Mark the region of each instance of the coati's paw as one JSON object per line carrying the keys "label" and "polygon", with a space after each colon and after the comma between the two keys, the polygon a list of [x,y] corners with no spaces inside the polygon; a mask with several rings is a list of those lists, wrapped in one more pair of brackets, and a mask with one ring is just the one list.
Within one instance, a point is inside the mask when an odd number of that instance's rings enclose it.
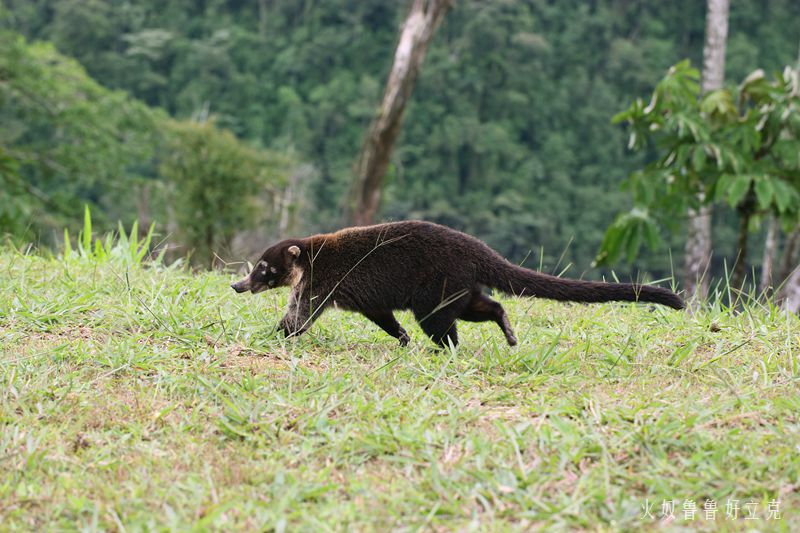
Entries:
{"label": "coati's paw", "polygon": [[408,345],[410,341],[410,337],[409,336],[405,331],[401,331],[399,338],[399,340],[400,346],[404,347]]}
{"label": "coati's paw", "polygon": [[519,343],[518,342],[517,338],[512,334],[507,334],[506,336],[508,344],[511,346],[515,346]]}
{"label": "coati's paw", "polygon": [[287,319],[285,318],[280,321],[279,329],[283,334],[285,338],[295,337],[303,333],[308,328],[298,328],[295,320]]}

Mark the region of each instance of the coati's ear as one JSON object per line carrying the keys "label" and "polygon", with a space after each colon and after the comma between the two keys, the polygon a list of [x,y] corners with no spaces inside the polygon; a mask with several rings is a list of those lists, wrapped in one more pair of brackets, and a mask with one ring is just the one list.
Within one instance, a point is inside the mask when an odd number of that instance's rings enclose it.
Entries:
{"label": "coati's ear", "polygon": [[291,256],[296,259],[300,254],[300,250],[298,246],[294,245],[292,245],[287,249],[287,253]]}

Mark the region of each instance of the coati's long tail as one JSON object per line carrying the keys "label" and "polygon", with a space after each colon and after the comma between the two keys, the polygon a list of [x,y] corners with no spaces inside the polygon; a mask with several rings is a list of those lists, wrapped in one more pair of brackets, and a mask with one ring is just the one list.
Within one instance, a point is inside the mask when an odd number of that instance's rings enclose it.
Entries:
{"label": "coati's long tail", "polygon": [[544,298],[562,301],[591,302],[624,301],[652,302],[668,306],[675,309],[683,309],[685,305],[682,299],[676,294],[668,289],[646,285],[622,283],[609,283],[567,279],[537,272],[508,263],[498,267],[490,277],[494,279],[486,280],[485,284],[509,294]]}

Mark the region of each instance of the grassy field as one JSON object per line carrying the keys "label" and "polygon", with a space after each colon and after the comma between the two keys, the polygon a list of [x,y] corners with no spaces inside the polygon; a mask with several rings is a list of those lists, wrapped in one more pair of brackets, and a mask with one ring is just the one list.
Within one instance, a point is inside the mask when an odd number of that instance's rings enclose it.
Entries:
{"label": "grassy field", "polygon": [[0,530],[175,530],[528,530],[542,528],[619,530],[673,528],[796,530],[800,527],[800,320],[755,302],[736,311],[712,306],[694,315],[640,304],[574,305],[544,301],[504,299],[521,344],[510,349],[494,324],[463,324],[458,351],[435,352],[409,315],[399,317],[414,339],[406,349],[361,317],[336,311],[325,314],[306,336],[286,342],[274,332],[287,296],[286,290],[237,297],[229,288],[232,275],[141,265],[127,252],[46,257],[0,250]]}

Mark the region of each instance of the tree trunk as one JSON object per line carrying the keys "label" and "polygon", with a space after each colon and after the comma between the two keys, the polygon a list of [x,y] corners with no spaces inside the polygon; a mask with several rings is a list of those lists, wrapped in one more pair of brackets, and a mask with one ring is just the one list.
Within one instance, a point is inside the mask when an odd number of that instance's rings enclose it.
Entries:
{"label": "tree trunk", "polygon": [[785,243],[779,271],[779,280],[786,280],[791,274],[797,263],[795,256],[800,245],[800,228],[797,228],[788,235]]}
{"label": "tree trunk", "polygon": [[297,213],[302,211],[303,207],[302,204],[304,195],[302,184],[312,180],[315,175],[315,168],[309,164],[302,164],[294,169],[290,175],[285,189],[278,199],[277,209],[278,217],[277,239],[282,240],[294,233],[297,225]]}
{"label": "tree trunk", "polygon": [[216,261],[216,254],[214,251],[214,243],[215,239],[214,230],[213,226],[210,223],[205,226],[205,253],[204,251],[205,258],[209,263],[209,267],[212,271],[215,267]]}
{"label": "tree trunk", "polygon": [[787,237],[779,270],[779,278],[782,282],[776,295],[776,303],[778,303],[785,309],[793,313],[800,313],[800,266],[800,262],[797,257],[797,251],[800,246],[800,228],[797,228]]}
{"label": "tree trunk", "polygon": [[707,5],[706,33],[703,54],[702,91],[705,93],[722,88],[725,76],[725,59],[729,12],[729,0],[708,0]]}
{"label": "tree trunk", "polygon": [[766,296],[770,296],[773,290],[773,277],[774,263],[778,240],[778,223],[776,217],[771,217],[770,220],[763,253],[761,276],[759,286],[759,292]]}
{"label": "tree trunk", "polygon": [[259,32],[262,37],[266,37],[266,33],[268,21],[268,7],[267,0],[259,0],[258,7],[259,5]]}
{"label": "tree trunk", "polygon": [[[685,273],[684,282],[687,297],[707,298],[709,284],[708,269],[711,256],[711,219],[712,211],[710,206],[702,206],[698,211],[690,210],[688,236],[685,251]],[[728,29],[729,0],[707,0],[706,32],[703,56],[702,89],[704,93],[721,88],[724,80],[726,44]]]}
{"label": "tree trunk", "polygon": [[394,61],[387,81],[381,106],[368,132],[355,168],[354,197],[350,210],[350,218],[355,225],[365,225],[374,222],[379,205],[383,178],[387,169],[394,144],[399,133],[405,108],[413,89],[421,65],[434,32],[452,4],[452,0],[413,0],[409,13],[404,23],[394,57]]}
{"label": "tree trunk", "polygon": [[784,283],[779,291],[777,300],[779,301],[784,309],[792,313],[800,313],[800,265],[797,265],[795,269]]}
{"label": "tree trunk", "polygon": [[685,250],[684,286],[687,300],[695,297],[702,300],[708,296],[709,282],[708,273],[711,255],[711,207],[703,205],[699,210],[689,209],[688,235]]}
{"label": "tree trunk", "polygon": [[746,275],[748,248],[748,242],[749,224],[754,212],[754,199],[749,197],[754,194],[751,189],[748,197],[739,209],[739,227],[737,247],[737,255],[733,273],[731,285],[734,289],[743,291]]}
{"label": "tree trunk", "polygon": [[281,196],[280,194],[279,209],[279,213],[277,233],[277,239],[282,240],[286,238],[289,225],[290,210],[294,201],[294,193],[298,178],[298,171],[294,170],[290,175],[286,186]]}
{"label": "tree trunk", "polygon": [[149,226],[151,225],[150,212],[150,183],[144,182],[141,187],[137,203],[137,215],[139,226],[139,236],[142,237],[146,236],[149,230]]}

